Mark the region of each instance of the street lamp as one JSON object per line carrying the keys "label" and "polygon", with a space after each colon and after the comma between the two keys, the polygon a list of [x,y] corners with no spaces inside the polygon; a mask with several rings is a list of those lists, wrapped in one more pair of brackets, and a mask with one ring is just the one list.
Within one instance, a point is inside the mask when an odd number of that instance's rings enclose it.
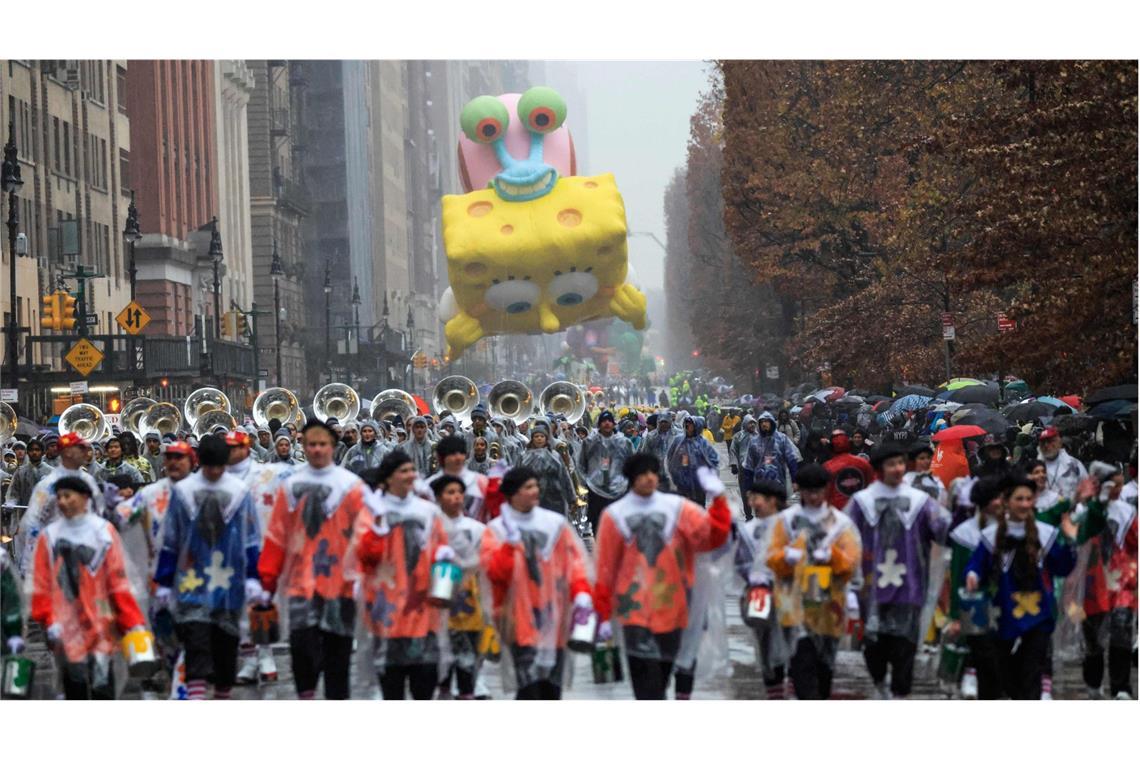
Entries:
{"label": "street lamp", "polygon": [[129,244],[130,250],[129,272],[130,294],[131,301],[135,301],[137,273],[135,251],[135,243],[142,238],[137,209],[135,202],[135,191],[131,190],[131,202],[128,207],[126,222],[123,233],[124,240]]}
{"label": "street lamp", "polygon": [[4,148],[4,158],[0,175],[0,187],[8,196],[8,217],[7,221],[10,263],[10,315],[8,329],[8,354],[10,358],[10,379],[12,388],[18,388],[18,342],[19,316],[17,308],[16,282],[17,234],[19,219],[17,196],[23,184],[18,158],[18,151],[15,141],[15,127],[13,119],[10,123],[9,138]]}
{"label": "street lamp", "polygon": [[215,340],[219,340],[221,335],[220,326],[220,290],[219,267],[223,259],[222,243],[218,227],[218,220],[215,215],[212,220],[212,227],[209,254],[213,268],[214,312],[215,332]]}
{"label": "street lamp", "polygon": [[331,274],[331,260],[326,256],[325,267],[325,274],[323,286],[323,290],[325,295],[326,317],[325,364],[329,374],[330,382],[332,377],[330,345],[331,345],[331,295],[332,291]]}
{"label": "street lamp", "polygon": [[272,242],[272,255],[270,273],[274,286],[274,324],[276,371],[276,382],[278,386],[283,386],[282,373],[281,339],[281,313],[279,283],[285,273],[279,256],[276,236]]}

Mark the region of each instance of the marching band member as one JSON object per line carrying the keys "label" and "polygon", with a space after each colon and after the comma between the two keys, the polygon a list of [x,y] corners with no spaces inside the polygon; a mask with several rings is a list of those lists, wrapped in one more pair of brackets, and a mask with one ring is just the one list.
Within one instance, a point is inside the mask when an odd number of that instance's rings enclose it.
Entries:
{"label": "marching band member", "polygon": [[518,464],[534,471],[538,476],[540,487],[540,503],[547,508],[568,516],[572,506],[577,503],[578,495],[569,471],[561,455],[552,449],[548,427],[544,421],[539,421],[530,426],[530,442],[519,458]]}
{"label": "marching band member", "polygon": [[45,526],[36,541],[31,618],[46,629],[48,643],[60,656],[64,694],[67,699],[115,699],[115,688],[112,663],[122,633],[145,629],[144,618],[131,591],[120,539],[110,523],[90,510],[94,493],[88,481],[72,474],[53,479],[52,486],[61,518]]}
{"label": "marching band member", "polygon": [[444,474],[460,479],[465,485],[465,501],[464,510],[467,515],[481,521],[485,521],[484,502],[487,491],[488,477],[470,470],[467,466],[467,449],[464,437],[456,435],[449,435],[440,440],[436,447],[436,454],[440,467],[439,471],[426,479],[426,485],[429,489],[436,478]]}
{"label": "marching band member", "polygon": [[154,577],[156,585],[155,602],[161,608],[172,607],[178,634],[185,651],[186,677],[189,700],[204,700],[207,678],[213,677],[215,699],[228,699],[236,678],[240,620],[247,602],[260,598],[262,590],[256,576],[261,541],[257,515],[248,487],[238,478],[225,472],[230,453],[224,438],[212,434],[201,441],[198,450],[200,471],[175,483],[163,525],[161,548]]}
{"label": "marching band member", "polygon": [[421,416],[413,417],[410,424],[412,436],[398,448],[403,451],[411,458],[420,476],[425,478],[433,474],[437,468],[433,463],[433,443],[428,435],[428,425],[426,419]]}
{"label": "marching band member", "polygon": [[588,489],[588,518],[595,536],[598,530],[602,511],[623,495],[628,487],[628,482],[622,473],[625,461],[633,454],[632,445],[626,437],[615,433],[615,418],[611,411],[605,410],[598,415],[596,433],[588,437],[582,445],[578,460],[579,468]]}
{"label": "marching band member", "polygon": [[264,590],[262,601],[279,590],[288,613],[289,642],[296,689],[300,699],[313,699],[318,678],[324,674],[326,700],[349,698],[349,675],[356,611],[352,579],[346,576],[346,556],[358,514],[365,509],[365,484],[347,469],[332,464],[336,436],[329,427],[319,420],[310,420],[302,431],[307,463],[295,466],[278,487],[258,568]]}
{"label": "marching band member", "polygon": [[676,492],[683,497],[692,501],[702,508],[705,504],[705,494],[696,475],[697,470],[707,468],[715,472],[719,465],[719,458],[714,448],[702,435],[706,431],[704,417],[687,417],[683,424],[683,435],[674,438],[667,452],[666,461],[670,478]]}
{"label": "marching band member", "polygon": [[156,431],[150,431],[145,435],[143,456],[147,461],[156,480],[163,476],[162,466],[163,464],[162,441],[160,434]]}
{"label": "marching band member", "polygon": [[480,436],[475,438],[473,443],[474,449],[472,456],[467,463],[467,469],[480,475],[486,476],[489,472],[493,462],[488,455],[488,440]]}
{"label": "marching band member", "polygon": [[778,595],[781,627],[791,630],[792,653],[790,664],[790,674],[797,699],[827,699],[830,695],[839,638],[845,633],[848,585],[857,569],[862,549],[859,534],[851,518],[825,501],[831,474],[820,465],[810,462],[797,470],[795,480],[801,503],[781,512],[773,528],[768,551],[768,564],[781,583]]}
{"label": "marching band member", "polygon": [[5,497],[5,504],[10,505],[27,505],[38,482],[52,472],[53,468],[44,461],[44,446],[39,440],[34,439],[27,444],[27,457],[24,463],[17,468],[13,475],[12,480]]}
{"label": "marching band member", "polygon": [[135,482],[146,482],[143,476],[134,465],[130,464],[124,457],[124,450],[122,442],[119,437],[113,437],[105,443],[105,459],[96,466],[92,466],[92,473],[96,480],[104,482],[116,475],[125,474],[130,476]]}
{"label": "marching band member", "polygon": [[663,699],[684,632],[689,625],[689,597],[694,584],[696,553],[711,551],[723,545],[731,528],[731,517],[723,485],[711,470],[704,468],[698,471],[701,487],[715,499],[707,511],[681,496],[657,492],[661,462],[650,454],[635,454],[623,462],[623,478],[631,484],[630,492],[610,505],[601,516],[596,549],[598,576],[594,594],[600,623],[600,638],[604,640],[612,636],[612,620],[620,624],[636,699]]}
{"label": "marching band member", "polygon": [[488,425],[488,417],[487,410],[480,402],[473,409],[470,415],[471,429],[463,432],[462,436],[467,445],[466,449],[471,457],[474,453],[474,442],[476,438],[481,437],[485,438],[489,444],[498,439],[493,430]]}
{"label": "marching band member", "polygon": [[1066,576],[1073,568],[1076,558],[1072,542],[1077,538],[1077,528],[1066,513],[1059,530],[1035,519],[1034,505],[1036,484],[1021,474],[1008,476],[1002,492],[1004,509],[998,513],[997,521],[982,531],[981,540],[966,567],[966,589],[971,592],[987,587],[999,611],[997,638],[997,655],[1006,693],[1013,699],[1039,699],[1041,694],[1041,675],[1055,619],[1056,605],[1051,579]]}
{"label": "marching band member", "polygon": [[380,493],[370,493],[355,523],[355,556],[348,562],[361,579],[368,626],[372,634],[372,659],[385,701],[402,701],[407,689],[415,700],[432,699],[437,684],[440,660],[441,610],[429,603],[433,562],[453,562],[456,553],[448,546],[441,512],[436,505],[415,495],[412,489],[417,477],[414,463],[405,452],[397,450],[387,454],[378,469],[366,471],[367,481],[381,489]]}
{"label": "marching band member", "polygon": [[293,447],[292,438],[287,429],[281,427],[275,435],[273,453],[268,463],[291,469],[297,462],[293,455]]}
{"label": "marching band member", "polygon": [[509,662],[504,658],[505,683],[513,673],[518,699],[561,699],[563,677],[566,673],[565,649],[569,636],[572,607],[592,609],[590,568],[585,550],[573,529],[563,516],[539,506],[539,485],[535,472],[517,466],[503,475],[500,490],[507,500],[500,515],[487,525],[481,540],[480,562],[491,584],[494,616],[499,633],[510,654]]}
{"label": "marching band member", "polygon": [[156,471],[152,467],[149,460],[140,454],[138,439],[127,430],[118,435],[121,442],[123,453],[123,458],[125,462],[135,467],[142,476],[141,483],[146,484],[153,483],[156,479]]}
{"label": "marching band member", "polygon": [[[871,464],[876,469],[877,481],[852,496],[846,511],[859,530],[863,549],[863,587],[860,601],[865,637],[864,658],[879,698],[905,698],[911,692],[914,660],[919,639],[922,609],[926,598],[930,549],[934,542],[945,543],[951,515],[924,492],[905,485],[906,452],[896,446],[884,444],[871,450]],[[891,672],[889,690],[886,681],[888,666]]]}
{"label": "marching band member", "polygon": [[380,436],[380,425],[374,420],[369,419],[360,423],[361,441],[346,452],[343,459],[343,466],[357,476],[365,470],[377,467],[385,455],[394,448],[386,440],[382,440]]}
{"label": "marching band member", "polygon": [[[664,410],[657,414],[656,424],[653,430],[649,431],[643,439],[639,452],[651,454],[657,457],[659,461],[666,462],[668,452],[674,440],[682,435],[674,428],[672,414]],[[664,491],[672,491],[672,486],[667,468],[663,468],[660,477],[660,489]]]}

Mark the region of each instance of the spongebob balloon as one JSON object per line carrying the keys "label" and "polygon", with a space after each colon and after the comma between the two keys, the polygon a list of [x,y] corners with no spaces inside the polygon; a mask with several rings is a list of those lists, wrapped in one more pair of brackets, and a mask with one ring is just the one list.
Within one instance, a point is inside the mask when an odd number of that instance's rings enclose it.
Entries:
{"label": "spongebob balloon", "polygon": [[533,87],[522,95],[480,96],[468,103],[461,113],[460,172],[466,194],[445,196],[442,200],[443,238],[451,287],[445,292],[441,306],[449,352],[453,359],[484,336],[511,333],[554,333],[588,320],[615,316],[642,330],[646,324],[646,296],[631,282],[624,203],[611,174],[588,177],[575,176],[574,147],[564,123],[567,109],[564,100],[550,87]]}

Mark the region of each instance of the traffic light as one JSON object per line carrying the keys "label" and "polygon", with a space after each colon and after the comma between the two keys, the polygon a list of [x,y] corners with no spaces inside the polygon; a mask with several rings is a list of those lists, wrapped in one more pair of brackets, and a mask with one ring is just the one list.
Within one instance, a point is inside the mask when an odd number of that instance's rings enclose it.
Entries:
{"label": "traffic light", "polygon": [[223,313],[222,318],[222,336],[233,339],[236,335],[236,321],[237,313],[231,310]]}
{"label": "traffic light", "polygon": [[77,323],[76,312],[77,299],[70,294],[64,291],[57,291],[56,295],[59,297],[58,305],[58,312],[62,329],[67,330],[75,329]]}
{"label": "traffic light", "polygon": [[122,407],[121,395],[117,393],[109,396],[106,403],[107,403],[106,409],[109,414],[119,414]]}
{"label": "traffic light", "polygon": [[422,369],[426,367],[428,362],[427,356],[421,352],[416,354],[413,358],[413,364],[414,368],[418,369]]}
{"label": "traffic light", "polygon": [[41,319],[41,326],[45,329],[57,330],[61,329],[59,295],[58,291],[51,294],[42,296],[43,307]]}
{"label": "traffic light", "polygon": [[235,338],[239,338],[248,336],[251,334],[249,330],[245,313],[239,311],[235,311],[236,323]]}

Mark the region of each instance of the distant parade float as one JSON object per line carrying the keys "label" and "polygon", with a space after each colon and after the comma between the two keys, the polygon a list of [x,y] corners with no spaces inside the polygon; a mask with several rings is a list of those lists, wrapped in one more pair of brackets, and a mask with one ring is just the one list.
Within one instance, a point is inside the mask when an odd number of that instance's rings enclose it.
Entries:
{"label": "distant parade float", "polygon": [[552,88],[537,86],[522,94],[474,97],[462,110],[458,151],[460,178],[466,194],[442,197],[442,223],[450,286],[444,293],[441,308],[450,357],[454,359],[485,335],[554,333],[590,320],[617,317],[641,331],[646,325],[646,295],[631,282],[624,203],[611,173],[590,177],[577,177],[573,141],[565,123],[566,103]]}

